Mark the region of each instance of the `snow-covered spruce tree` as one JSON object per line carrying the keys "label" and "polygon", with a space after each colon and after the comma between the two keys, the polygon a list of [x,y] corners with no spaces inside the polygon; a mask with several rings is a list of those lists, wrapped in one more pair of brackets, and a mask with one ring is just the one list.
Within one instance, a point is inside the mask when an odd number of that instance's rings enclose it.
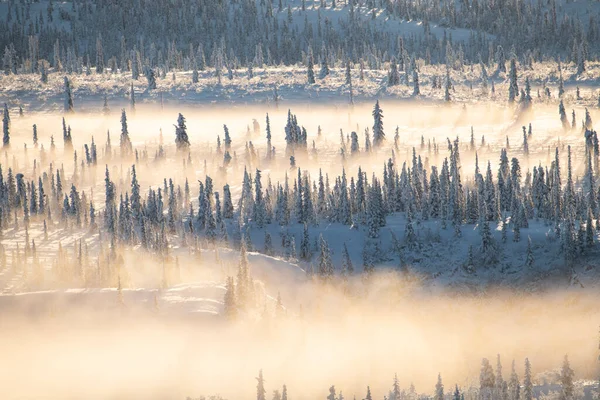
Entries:
{"label": "snow-covered spruce tree", "polygon": [[329,389],[329,394],[326,398],[326,400],[338,400],[338,398],[336,395],[336,393],[335,386],[331,386]]}
{"label": "snow-covered spruce tree", "polygon": [[225,219],[229,219],[233,218],[233,216],[234,210],[232,201],[230,188],[228,184],[223,187],[223,198],[222,213],[222,217]]}
{"label": "snow-covered spruce tree", "polygon": [[583,128],[587,130],[593,130],[593,123],[588,109],[586,107],[585,110],[585,117],[584,126]]}
{"label": "snow-covered spruce tree", "polygon": [[350,151],[351,155],[353,155],[358,154],[360,150],[359,146],[358,137],[357,133],[354,131],[352,131],[350,135],[351,139],[351,146]]}
{"label": "snow-covered spruce tree", "polygon": [[307,67],[307,80],[308,84],[314,84],[315,82],[314,65],[313,61],[312,52],[310,52],[308,56]]}
{"label": "snow-covered spruce tree", "polygon": [[509,103],[513,103],[518,95],[519,95],[519,91],[517,82],[518,76],[517,78],[517,73],[516,60],[512,57],[510,62],[509,83],[509,95],[508,99]]}
{"label": "snow-covered spruce tree", "polygon": [[261,171],[256,168],[255,175],[255,180],[254,184],[255,194],[255,199],[253,204],[252,215],[252,219],[258,228],[262,228],[264,225],[266,217],[266,207],[264,201],[262,188],[261,177]]}
{"label": "snow-covered spruce tree", "polygon": [[379,101],[377,100],[374,108],[372,114],[374,119],[373,132],[373,147],[377,148],[381,146],[385,139],[385,135],[383,125],[383,112],[379,105]]}
{"label": "snow-covered spruce tree", "polygon": [[420,95],[419,78],[418,72],[415,68],[413,71],[413,96],[415,96],[415,97]]}
{"label": "snow-covered spruce tree", "polygon": [[224,132],[224,146],[226,151],[232,150],[231,149],[231,145],[232,141],[230,135],[227,125],[224,124],[223,126]]}
{"label": "snow-covered spruce tree", "polygon": [[350,61],[348,60],[346,61],[345,80],[345,84],[347,85],[351,85],[352,83],[351,70]]}
{"label": "snow-covered spruce tree", "polygon": [[135,93],[133,82],[131,83],[130,94],[130,111],[134,113],[135,113],[136,106]]}
{"label": "snow-covered spruce tree", "polygon": [[502,365],[500,356],[498,353],[497,357],[497,361],[496,374],[494,384],[494,398],[506,400],[506,396],[505,396],[507,388],[507,384],[504,380],[502,373]]}
{"label": "snow-covered spruce tree", "polygon": [[272,149],[272,141],[271,143],[272,138],[271,131],[269,115],[267,113],[266,118],[266,129],[267,149],[267,159],[271,159],[273,154]]}
{"label": "snow-covered spruce tree", "polygon": [[531,107],[532,103],[531,90],[530,82],[529,81],[529,77],[526,77],[525,86],[525,92],[524,90],[525,96],[521,99],[525,108],[527,108]]}
{"label": "snow-covered spruce tree", "polygon": [[563,101],[561,98],[559,105],[559,112],[560,120],[562,124],[564,130],[568,130],[570,127],[566,113],[566,112]]}
{"label": "snow-covered spruce tree", "polygon": [[445,88],[445,96],[444,98],[446,102],[450,102],[451,100],[451,95],[450,93],[452,89],[452,81],[451,81],[449,69],[447,67],[446,71]]}
{"label": "snow-covered spruce tree", "polygon": [[139,69],[138,54],[137,50],[135,48],[131,50],[130,55],[131,67],[131,71],[132,79],[134,80],[138,80],[139,78],[140,73]]}
{"label": "snow-covered spruce tree", "polygon": [[584,72],[586,71],[585,57],[585,53],[583,43],[578,47],[577,52],[577,74],[580,75]]}
{"label": "snow-covered spruce tree", "polygon": [[125,109],[122,109],[121,122],[121,130],[120,143],[121,157],[128,157],[132,156],[133,152],[132,145],[131,141],[129,137],[127,122],[127,118]]}
{"label": "snow-covered spruce tree", "polygon": [[485,65],[481,59],[480,60],[481,80],[482,90],[483,88],[483,93],[486,94],[488,93],[488,82],[489,78],[487,70]]}
{"label": "snow-covered spruce tree", "polygon": [[452,400],[462,400],[463,398],[458,387],[458,385],[455,385],[455,389],[452,398]]}
{"label": "snow-covered spruce tree", "polygon": [[66,122],[64,116],[62,120],[63,133],[63,137],[64,145],[65,149],[70,150],[74,149],[73,148],[72,142],[71,129],[69,125],[67,128]]}
{"label": "snow-covered spruce tree", "polygon": [[137,177],[135,166],[134,164],[131,171],[131,192],[130,201],[133,218],[137,221],[140,219],[142,210],[141,201],[140,190],[140,186]]}
{"label": "snow-covered spruce tree", "polygon": [[531,245],[531,239],[532,238],[528,237],[528,243],[526,255],[526,260],[525,265],[526,267],[531,268],[533,267],[534,261],[533,253]]}
{"label": "snow-covered spruce tree", "polygon": [[[102,41],[102,37],[100,33],[96,39],[96,73],[101,75],[104,71],[104,67],[105,59]],[[58,38],[57,40],[57,45],[58,43]]]}
{"label": "snow-covered spruce tree", "polygon": [[525,369],[523,385],[523,400],[532,400],[533,398],[533,385],[531,371],[531,365],[528,358],[526,358],[525,361]]}
{"label": "snow-covered spruce tree", "polygon": [[[155,71],[154,69],[150,67],[146,67],[145,74],[147,80],[148,86],[148,91],[154,90],[157,88]],[[133,85],[132,88],[133,89]],[[133,94],[133,90],[132,91]]]}
{"label": "snow-covered spruce tree", "polygon": [[567,354],[565,355],[561,369],[560,380],[561,385],[560,400],[573,400],[575,392],[573,379],[574,377],[574,373],[570,366]]}
{"label": "snow-covered spruce tree", "polygon": [[3,146],[6,146],[5,147],[10,145],[10,116],[7,104],[5,102],[3,112]]}
{"label": "snow-covered spruce tree", "polygon": [[588,213],[587,217],[585,230],[586,234],[585,233],[586,239],[586,247],[591,248],[594,244],[594,230],[592,217],[592,213],[591,209],[588,209]]}
{"label": "snow-covered spruce tree", "polygon": [[176,130],[175,144],[178,151],[188,151],[190,146],[189,138],[187,132],[186,121],[183,115],[179,112],[177,123],[175,126]]}
{"label": "snow-covered spruce tree", "polygon": [[237,308],[235,296],[235,290],[234,281],[233,277],[227,277],[226,282],[226,291],[224,297],[224,312],[225,316],[229,319],[234,319],[237,314]]}
{"label": "snow-covered spruce tree", "polygon": [[[559,80],[558,95],[561,100],[563,96],[565,91],[564,90],[564,83],[563,79],[562,72],[563,71],[559,70]],[[562,99],[561,102],[562,104]]]}
{"label": "snow-covered spruce tree", "polygon": [[73,99],[71,83],[68,77],[66,75],[64,78],[64,89],[65,93],[64,108],[65,112],[71,113],[74,111],[73,104]]}
{"label": "snow-covered spruce tree", "polygon": [[324,53],[321,58],[321,65],[319,73],[319,78],[322,79],[323,79],[328,76],[330,72],[329,69],[327,62],[327,57]]}
{"label": "snow-covered spruce tree", "polygon": [[330,249],[327,243],[321,234],[319,240],[319,251],[317,272],[319,277],[322,282],[330,282],[333,277],[334,270],[332,260],[331,261]]}
{"label": "snow-covered spruce tree", "polygon": [[308,225],[304,222],[303,235],[301,243],[300,255],[300,259],[304,261],[309,261],[312,257],[311,245],[310,241],[310,237],[308,229]]}
{"label": "snow-covered spruce tree", "polygon": [[439,372],[438,375],[437,382],[435,386],[434,400],[444,400],[444,386],[442,382],[441,374]]}
{"label": "snow-covered spruce tree", "polygon": [[346,243],[344,242],[342,251],[341,272],[343,276],[345,276],[352,275],[354,271],[353,264],[351,259],[349,255],[348,249]]}
{"label": "snow-covered spruce tree", "polygon": [[513,359],[512,364],[511,373],[510,378],[508,384],[508,400],[520,400],[520,384],[518,376],[516,372],[515,362]]}
{"label": "snow-covered spruce tree", "polygon": [[42,83],[47,84],[48,82],[48,68],[47,63],[45,60],[41,60],[43,61],[40,61],[40,75],[41,73],[40,79]]}
{"label": "snow-covered spruce tree", "polygon": [[499,45],[497,48],[496,54],[497,68],[496,72],[497,74],[502,73],[506,73],[506,67],[505,62],[506,64],[506,58],[505,53],[503,47]]}
{"label": "snow-covered spruce tree", "polygon": [[397,68],[397,64],[395,58],[392,58],[390,62],[390,69],[388,73],[388,86],[395,86],[399,84],[400,82],[400,76]]}
{"label": "snow-covered spruce tree", "polygon": [[257,400],[266,400],[266,391],[264,385],[264,381],[263,377],[262,368],[259,372],[259,375],[257,379]]}
{"label": "snow-covered spruce tree", "polygon": [[490,228],[488,221],[483,221],[480,228],[482,241],[481,248],[481,252],[487,263],[495,262],[496,258],[496,247]]}
{"label": "snow-covered spruce tree", "polygon": [[482,364],[480,374],[480,387],[479,392],[482,400],[488,400],[492,399],[494,394],[495,380],[494,372],[492,366],[487,358],[482,358]]}

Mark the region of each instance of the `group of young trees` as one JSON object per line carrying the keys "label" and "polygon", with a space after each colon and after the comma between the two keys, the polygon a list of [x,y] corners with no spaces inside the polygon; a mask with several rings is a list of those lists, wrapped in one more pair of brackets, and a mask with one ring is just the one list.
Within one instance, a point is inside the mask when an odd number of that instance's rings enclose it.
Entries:
{"label": "group of young trees", "polygon": [[[515,150],[508,142],[500,151],[498,168],[494,171],[491,162],[479,165],[479,155],[489,151],[484,144],[477,146],[473,132],[469,143],[447,139],[447,146],[422,138],[419,148],[402,147],[397,128],[393,141],[386,139],[382,106],[377,101],[372,112],[373,130],[365,129],[363,147],[356,132],[340,136],[341,175],[335,177],[321,171],[315,176],[293,164],[283,181],[265,181],[260,168],[283,162],[274,152],[268,115],[266,122],[267,148],[261,157],[250,141],[246,143],[241,191],[236,201],[227,183],[218,191],[205,167],[205,180],[198,182],[197,202],[193,197],[188,181],[182,182],[175,177],[165,178],[162,185],[142,191],[135,166],[150,160],[147,150],[134,148],[130,139],[126,111],[122,111],[119,151],[113,151],[109,132],[105,145],[98,151],[94,138],[78,152],[73,149],[71,129],[63,118],[64,153],[74,156],[73,174],[69,179],[62,164],[59,169],[46,162],[57,152],[52,138],[49,156],[42,143],[38,149],[37,126],[33,131],[34,148],[39,154],[38,170],[17,173],[10,167],[6,176],[0,170],[0,227],[5,230],[9,223],[26,225],[30,219],[60,222],[61,226],[79,228],[100,226],[114,257],[119,246],[138,245],[165,258],[169,252],[169,237],[179,235],[195,248],[198,244],[234,246],[305,262],[309,273],[328,283],[338,276],[344,279],[358,270],[343,241],[333,248],[320,233],[324,222],[351,226],[363,232],[362,269],[369,276],[385,254],[395,256],[404,267],[407,255],[419,253],[423,245],[423,221],[433,221],[442,229],[452,228],[454,236],[460,238],[465,225],[473,225],[480,234],[480,243],[471,243],[463,265],[470,272],[499,262],[502,244],[510,239],[518,243],[531,221],[540,220],[554,227],[552,240],[559,241],[567,266],[586,254],[595,246],[596,230],[600,228],[600,189],[596,183],[599,164],[598,139],[588,112],[582,126],[583,154],[577,155],[585,174],[576,178],[572,146],[555,147],[548,166],[523,167],[529,156],[528,141],[532,140],[534,129],[523,127],[523,147]],[[101,219],[89,191],[79,189],[92,180],[97,168],[115,161],[125,166],[128,177],[116,186],[107,165],[105,169],[105,191]],[[289,111],[285,128],[286,156],[306,161],[319,155],[307,150],[307,130],[299,125],[296,116]],[[224,125],[225,137],[223,149],[219,142],[213,158],[224,160],[213,171],[221,182],[229,172],[240,167],[228,128]],[[193,163],[194,144],[190,142],[185,117],[180,113],[175,128],[174,141],[178,156],[186,163]],[[386,159],[380,173],[367,174],[360,165],[361,158],[375,154]],[[523,267],[534,268],[536,242],[527,237],[527,252]],[[402,216],[405,222],[399,230],[383,230],[391,216]],[[10,141],[10,114],[5,105],[3,121],[5,147]],[[461,155],[476,159],[472,175],[461,166]],[[249,233],[264,230],[264,246],[255,246]],[[279,226],[281,245],[274,245],[269,229]],[[157,162],[166,156],[162,139],[154,158]],[[401,150],[409,150],[413,157],[403,161],[397,160]],[[296,237],[292,228],[296,223],[302,227],[302,237]],[[355,173],[350,173],[350,165],[358,165]],[[340,251],[341,257],[332,258],[332,253]],[[385,242],[391,233],[391,247]]]}
{"label": "group of young trees", "polygon": [[[193,71],[193,82],[198,81],[198,72],[211,67],[219,80],[225,71],[230,78],[235,70],[246,68],[251,79],[254,69],[272,65],[291,65],[301,63],[308,68],[308,83],[315,83],[314,63],[320,66],[319,77],[326,77],[333,66],[344,67],[351,62],[364,68],[383,69],[384,63],[391,62],[393,67],[389,79],[391,85],[399,83],[398,71],[408,71],[418,83],[418,71],[414,66],[417,59],[429,64],[444,64],[451,69],[482,63],[500,73],[506,73],[505,61],[516,58],[524,65],[530,66],[532,62],[553,59],[558,55],[563,61],[575,63],[579,75],[586,70],[586,60],[596,59],[599,50],[600,18],[592,12],[586,22],[569,8],[557,7],[556,1],[536,5],[480,1],[451,8],[439,2],[385,1],[379,4],[362,0],[301,3],[247,0],[223,2],[215,5],[182,0],[175,9],[164,4],[146,3],[142,6],[130,0],[114,5],[90,0],[64,3],[45,2],[35,3],[13,0],[8,2],[5,17],[0,22],[0,48],[2,52],[2,66],[6,74],[37,73],[45,83],[49,73],[103,73],[128,72],[136,80],[145,75],[150,89],[156,87],[156,75],[163,77],[172,70]],[[401,20],[423,20],[422,31],[407,33],[401,26]],[[452,36],[445,27],[469,29],[469,34]],[[127,21],[128,29],[108,29],[115,21]],[[381,25],[379,14],[390,20]]]}
{"label": "group of young trees", "polygon": [[[487,358],[482,359],[479,381],[479,387],[467,387],[462,390],[456,384],[452,392],[446,393],[441,374],[438,374],[438,378],[434,388],[433,394],[426,397],[436,400],[465,400],[465,393],[471,398],[478,398],[484,400],[532,400],[539,397],[534,393],[534,382],[532,374],[531,364],[528,358],[525,359],[523,381],[521,382],[517,373],[514,360],[513,359],[510,377],[506,381],[503,376],[500,355],[497,355],[496,372]],[[574,400],[576,397],[575,393],[574,372],[571,367],[567,356],[565,354],[560,371],[558,384],[560,385],[559,400]],[[402,390],[396,373],[393,380],[392,388],[384,395],[382,399],[397,400],[414,400],[425,396],[417,394],[415,387],[411,384],[408,390]],[[257,400],[266,400],[265,382],[261,369],[257,381]],[[332,385],[328,390],[327,400],[342,400],[346,397]],[[284,384],[281,395],[278,390],[274,390],[272,400],[282,400],[287,399],[287,388]],[[367,385],[364,400],[372,400],[377,397],[372,395],[371,387]]]}

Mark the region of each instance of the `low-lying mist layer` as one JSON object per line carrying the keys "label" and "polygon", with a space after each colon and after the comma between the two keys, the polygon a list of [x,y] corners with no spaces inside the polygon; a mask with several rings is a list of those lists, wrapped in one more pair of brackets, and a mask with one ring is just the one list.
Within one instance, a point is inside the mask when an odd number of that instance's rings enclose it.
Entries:
{"label": "low-lying mist layer", "polygon": [[255,394],[255,375],[263,368],[268,396],[286,384],[291,399],[325,398],[328,386],[333,385],[348,398],[362,398],[369,384],[375,398],[380,399],[390,391],[393,375],[397,373],[402,387],[406,389],[413,383],[419,393],[432,393],[439,372],[449,392],[456,382],[462,389],[477,385],[481,360],[485,356],[495,365],[496,353],[501,355],[507,380],[512,359],[516,360],[518,373],[522,376],[525,356],[532,362],[533,374],[558,367],[567,353],[578,378],[595,378],[597,374],[597,322],[600,317],[597,294],[590,291],[569,291],[532,295],[493,291],[477,297],[426,293],[413,288],[408,291],[405,283],[388,275],[373,277],[368,294],[347,295],[339,288],[308,285],[301,293],[305,306],[253,321],[245,318],[231,323],[216,319],[179,318],[157,310],[144,312],[120,308],[112,313],[98,313],[92,303],[86,312],[72,313],[67,309],[33,320],[2,310],[0,339],[3,398],[179,398],[218,393],[227,398],[252,398]]}

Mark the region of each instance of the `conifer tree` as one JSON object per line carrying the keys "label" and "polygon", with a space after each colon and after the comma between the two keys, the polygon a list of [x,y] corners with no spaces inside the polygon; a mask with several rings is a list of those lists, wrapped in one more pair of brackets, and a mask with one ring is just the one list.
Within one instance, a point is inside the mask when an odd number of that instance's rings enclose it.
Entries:
{"label": "conifer tree", "polygon": [[415,97],[420,95],[419,78],[418,72],[415,68],[415,70],[413,70],[413,96],[415,96]]}
{"label": "conifer tree", "polygon": [[224,133],[224,146],[226,151],[228,151],[231,149],[231,145],[232,141],[230,136],[228,127],[225,125],[223,125]]}
{"label": "conifer tree", "polygon": [[267,149],[267,159],[271,159],[273,154],[272,147],[271,138],[272,140],[271,132],[270,121],[268,113],[267,112],[266,119],[266,129]]}
{"label": "conifer tree", "polygon": [[352,275],[354,271],[353,265],[350,257],[346,243],[344,243],[342,253],[342,262],[341,267],[342,275]]}
{"label": "conifer tree", "polygon": [[131,83],[130,96],[130,111],[133,113],[135,113],[136,106],[135,93],[133,82]]}
{"label": "conifer tree", "polygon": [[506,73],[506,64],[505,66],[506,59],[504,51],[502,46],[499,45],[497,48],[496,55],[496,59],[498,64],[497,69],[497,73]]}
{"label": "conifer tree", "polygon": [[383,143],[385,139],[385,135],[383,125],[383,112],[379,105],[379,101],[377,101],[372,114],[374,119],[373,132],[373,146],[376,148],[380,147]]}
{"label": "conifer tree", "polygon": [[5,102],[4,106],[3,115],[3,146],[6,146],[5,147],[10,145],[10,116],[7,104]]}
{"label": "conifer tree", "polygon": [[47,84],[48,82],[48,66],[46,61],[41,61],[40,64],[40,75],[41,73],[40,79],[42,83]]}
{"label": "conifer tree", "polygon": [[[152,67],[147,67],[146,69],[146,73],[145,73],[148,85],[148,91],[154,90],[157,88],[155,71]],[[132,86],[132,99],[133,97],[133,84]],[[197,70],[196,73],[197,75]]]}
{"label": "conifer tree", "polygon": [[259,372],[259,376],[255,379],[257,379],[257,400],[266,400],[266,391],[264,385],[264,381],[263,377],[262,368]]}
{"label": "conifer tree", "polygon": [[309,53],[308,59],[307,72],[307,76],[308,84],[314,84],[315,82],[314,68],[313,61],[312,53]]}
{"label": "conifer tree", "polygon": [[593,130],[593,125],[592,121],[591,116],[588,109],[586,107],[585,110],[585,117],[584,126],[583,128],[587,130]]}
{"label": "conifer tree", "polygon": [[444,98],[446,102],[450,102],[451,100],[451,96],[450,92],[452,88],[452,81],[451,81],[449,69],[447,67],[446,71],[445,90],[445,96]]}
{"label": "conifer tree", "polygon": [[458,387],[459,386],[455,385],[455,389],[453,395],[453,400],[461,400],[462,397]]}
{"label": "conifer tree", "polygon": [[565,91],[564,90],[564,84],[561,66],[560,67],[560,62],[558,67],[559,69],[559,82],[558,95],[561,100],[563,96]]}
{"label": "conifer tree", "polygon": [[525,360],[525,371],[523,385],[523,400],[532,400],[533,398],[533,385],[531,373],[531,366],[529,361],[527,357]]}
{"label": "conifer tree", "polygon": [[528,237],[528,243],[526,255],[526,260],[525,265],[529,268],[533,267],[534,259],[531,244],[531,239],[532,238]]}
{"label": "conifer tree", "polygon": [[331,386],[329,389],[329,394],[326,399],[329,400],[337,400],[336,392],[335,387],[335,386]]}
{"label": "conifer tree", "polygon": [[508,400],[520,400],[520,384],[518,376],[516,372],[515,362],[513,359],[510,379],[508,385]]}
{"label": "conifer tree", "polygon": [[492,366],[487,358],[482,359],[482,364],[480,374],[480,394],[483,400],[489,400],[493,397],[493,393],[495,386],[495,378]]}
{"label": "conifer tree", "polygon": [[345,83],[346,85],[350,85],[352,84],[351,71],[350,61],[348,60],[346,61],[345,78]]}
{"label": "conifer tree", "polygon": [[388,74],[388,86],[395,86],[399,84],[400,80],[400,76],[398,71],[396,61],[393,57],[390,63],[390,70]]}
{"label": "conifer tree", "polygon": [[574,382],[573,384],[574,373],[570,366],[567,354],[565,355],[562,366],[561,371],[560,377],[560,381],[562,388],[560,395],[560,400],[574,400]]}
{"label": "conifer tree", "polygon": [[180,112],[177,121],[177,125],[175,125],[176,131],[176,136],[175,140],[176,146],[178,151],[188,151],[190,146],[189,138],[187,132],[186,121],[184,116]]}
{"label": "conifer tree", "polygon": [[229,319],[234,319],[237,313],[235,298],[235,292],[234,281],[232,277],[227,277],[226,282],[226,289],[224,297],[224,312],[225,316]]}
{"label": "conifer tree", "polygon": [[321,66],[319,74],[319,78],[322,79],[323,79],[330,74],[329,68],[327,62],[327,58],[326,54],[323,54],[321,60]]}
{"label": "conifer tree", "polygon": [[136,172],[135,165],[132,165],[131,191],[130,201],[133,216],[137,221],[141,215],[141,205],[140,186],[137,177]]}
{"label": "conifer tree", "polygon": [[120,141],[121,157],[129,157],[133,154],[132,144],[129,135],[127,121],[127,116],[125,110],[126,109],[122,109],[121,122],[121,132]]}
{"label": "conifer tree", "polygon": [[66,76],[65,75],[64,80],[65,100],[64,104],[64,108],[65,112],[70,113],[74,112],[73,103],[73,97],[72,92],[71,83],[68,77]]}
{"label": "conifer tree", "polygon": [[568,130],[568,129],[570,126],[566,115],[566,111],[563,102],[563,101],[561,98],[559,105],[559,112],[560,120],[562,124],[564,130]]}
{"label": "conifer tree", "polygon": [[578,47],[577,52],[577,74],[580,75],[584,72],[586,71],[585,56],[584,48],[583,43]]}
{"label": "conifer tree", "polygon": [[515,99],[519,94],[519,91],[517,81],[517,73],[516,60],[513,58],[511,58],[510,64],[509,81],[510,79],[509,86],[509,103],[514,103]]}
{"label": "conifer tree", "polygon": [[318,272],[319,278],[324,282],[328,282],[332,279],[334,270],[333,269],[333,265],[331,259],[329,246],[321,234],[319,240]]}
{"label": "conifer tree", "polygon": [[308,228],[308,224],[304,223],[303,235],[301,243],[300,255],[300,259],[304,261],[310,261],[312,254],[310,246],[310,238]]}
{"label": "conifer tree", "polygon": [[442,382],[441,374],[438,374],[437,382],[435,388],[434,400],[444,400],[444,386]]}

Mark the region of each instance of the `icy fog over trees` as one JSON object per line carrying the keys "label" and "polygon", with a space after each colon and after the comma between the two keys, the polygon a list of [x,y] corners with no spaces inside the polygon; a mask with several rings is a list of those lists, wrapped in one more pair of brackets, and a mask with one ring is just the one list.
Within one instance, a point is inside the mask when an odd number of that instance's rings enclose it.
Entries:
{"label": "icy fog over trees", "polygon": [[116,398],[181,398],[220,393],[210,398],[416,400],[594,400],[597,396],[597,332],[600,273],[600,147],[597,132],[600,104],[600,3],[575,0],[511,1],[234,0],[210,1],[0,0],[0,98],[3,142],[0,163],[0,349],[5,355],[7,398]]}

